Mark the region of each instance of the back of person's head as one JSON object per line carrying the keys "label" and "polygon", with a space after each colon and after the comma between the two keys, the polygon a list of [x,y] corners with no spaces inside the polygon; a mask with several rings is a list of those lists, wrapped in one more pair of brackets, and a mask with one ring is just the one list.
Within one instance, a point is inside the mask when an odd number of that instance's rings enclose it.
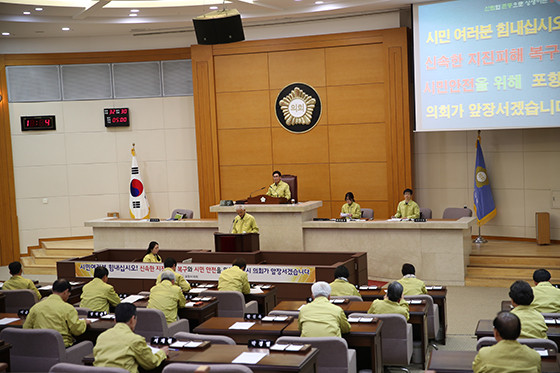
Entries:
{"label": "back of person's head", "polygon": [[8,265],[9,271],[12,276],[20,273],[22,269],[22,266],[20,262],[18,261],[14,261]]}
{"label": "back of person's head", "polygon": [[317,298],[318,297],[323,296],[328,298],[329,297],[331,293],[331,288],[330,286],[327,282],[321,281],[314,283],[311,288],[313,298]]}
{"label": "back of person's head", "polygon": [[345,196],[345,200],[351,200],[353,203],[355,200],[355,198],[353,193],[351,192],[347,192]]}
{"label": "back of person's head", "polygon": [[531,287],[528,283],[524,281],[518,280],[513,283],[510,287],[509,295],[513,302],[519,305],[529,305],[533,302],[534,296],[533,291]]}
{"label": "back of person's head", "polygon": [[53,293],[62,293],[67,290],[71,291],[71,286],[69,282],[65,279],[57,279],[53,284],[52,289]]}
{"label": "back of person's head", "polygon": [[506,311],[500,311],[497,315],[493,321],[493,325],[499,334],[502,339],[509,340],[516,340],[520,336],[521,330],[521,324],[518,316],[510,312]]}
{"label": "back of person's head", "polygon": [[94,278],[96,278],[103,279],[104,277],[109,275],[109,272],[106,267],[100,266],[99,266],[95,268],[94,273]]}
{"label": "back of person's head", "polygon": [[121,303],[116,306],[115,311],[115,319],[117,323],[120,322],[127,323],[132,317],[136,315],[136,307],[134,304],[130,303]]}
{"label": "back of person's head", "polygon": [[342,265],[340,265],[335,269],[334,276],[336,280],[336,278],[340,278],[342,277],[347,279],[349,276],[349,271],[346,266]]}
{"label": "back of person's head", "polygon": [[173,272],[169,271],[163,271],[161,275],[161,281],[168,280],[172,282],[176,281],[175,280],[175,275]]}
{"label": "back of person's head", "polygon": [[234,266],[236,266],[240,268],[241,269],[245,269],[247,264],[245,259],[240,257],[238,258],[236,258],[232,264]]}
{"label": "back of person's head", "polygon": [[164,260],[164,268],[171,268],[177,265],[177,262],[174,258],[170,257],[169,257]]}
{"label": "back of person's head", "polygon": [[402,269],[401,271],[403,276],[408,275],[415,275],[415,266],[409,263],[405,263],[402,265]]}
{"label": "back of person's head", "polygon": [[149,245],[147,249],[147,254],[150,254],[157,244],[158,245],[159,245],[158,242],[154,241],[151,241],[149,244]]}
{"label": "back of person's head", "polygon": [[395,281],[389,284],[387,292],[387,296],[390,301],[397,302],[402,298],[403,288],[403,287],[399,282]]}
{"label": "back of person's head", "polygon": [[545,269],[539,269],[533,272],[533,281],[537,283],[549,281],[551,279],[551,275],[550,272]]}

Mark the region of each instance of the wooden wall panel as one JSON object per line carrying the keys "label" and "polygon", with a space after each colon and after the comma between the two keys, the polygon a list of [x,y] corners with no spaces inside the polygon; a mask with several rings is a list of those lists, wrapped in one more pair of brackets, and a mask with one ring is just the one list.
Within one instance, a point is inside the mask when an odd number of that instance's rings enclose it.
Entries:
{"label": "wooden wall panel", "polygon": [[336,85],[345,85],[383,82],[385,73],[385,58],[382,44],[369,44],[363,45],[327,48],[325,53],[327,70],[327,83],[329,86]]}
{"label": "wooden wall panel", "polygon": [[342,86],[330,86],[327,88],[328,102],[327,111],[328,109],[329,124],[373,123],[385,121],[385,88],[383,84],[366,84],[362,85]]}
{"label": "wooden wall panel", "polygon": [[[222,199],[238,200],[247,198],[251,192],[259,188],[267,186],[272,183],[272,179],[271,175],[273,170],[270,165],[258,165],[256,166],[224,166],[220,167],[220,176]],[[254,195],[267,193],[265,188],[264,190],[254,193]]]}
{"label": "wooden wall panel", "polygon": [[343,125],[329,126],[329,154],[330,162],[361,162],[365,160],[372,161],[387,161],[387,156],[386,137],[384,124],[379,123],[375,124]]}
{"label": "wooden wall panel", "polygon": [[310,131],[302,134],[294,134],[289,132],[283,128],[272,128],[273,153],[273,164],[324,163],[328,163],[329,154],[328,151],[328,131],[326,126],[318,125]]}
{"label": "wooden wall panel", "polygon": [[251,129],[229,130],[218,130],[219,157],[221,166],[238,165],[270,165],[272,161],[271,153],[272,155],[270,129]]}
{"label": "wooden wall panel", "polygon": [[260,54],[235,55],[214,57],[215,66],[216,92],[234,92],[239,91],[262,90],[269,88],[268,79],[267,54],[258,53]]}
{"label": "wooden wall panel", "polygon": [[331,187],[333,199],[343,199],[345,194],[350,191],[354,193],[356,200],[370,200],[387,201],[387,192],[386,179],[387,167],[386,163],[354,163],[330,164]]}
{"label": "wooden wall panel", "polygon": [[293,174],[298,176],[298,196],[301,201],[313,200],[320,200],[327,201],[331,199],[330,175],[329,166],[326,162],[323,164],[281,164],[275,165],[275,169],[279,170],[285,174]]}
{"label": "wooden wall panel", "polygon": [[222,93],[216,95],[217,117],[218,129],[244,128],[259,127],[270,127],[271,109],[268,89],[259,91],[234,92]]}
{"label": "wooden wall panel", "polygon": [[303,82],[315,88],[326,86],[325,69],[324,49],[314,49],[290,51],[269,53],[269,65],[270,89],[281,89],[287,85],[296,82]]}

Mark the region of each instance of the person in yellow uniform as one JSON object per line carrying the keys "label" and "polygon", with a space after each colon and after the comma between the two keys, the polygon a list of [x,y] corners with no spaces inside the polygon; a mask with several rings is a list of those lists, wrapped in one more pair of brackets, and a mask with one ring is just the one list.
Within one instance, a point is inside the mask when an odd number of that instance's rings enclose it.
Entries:
{"label": "person in yellow uniform", "polygon": [[409,321],[409,306],[407,302],[403,300],[403,288],[400,283],[395,281],[390,283],[388,287],[387,292],[383,300],[379,299],[374,300],[369,308],[368,313],[375,314],[400,314],[404,316]]}
{"label": "person in yellow uniform", "polygon": [[412,200],[413,190],[408,188],[403,191],[404,199],[403,201],[399,202],[396,213],[393,217],[396,218],[411,219],[415,219],[420,217],[420,212],[418,204]]}
{"label": "person in yellow uniform", "polygon": [[340,216],[342,217],[346,217],[354,219],[358,219],[361,218],[361,210],[360,205],[355,202],[355,200],[354,196],[352,192],[348,192],[347,194],[346,192],[345,199],[346,203],[342,206]]}
{"label": "person in yellow uniform", "polygon": [[11,275],[11,278],[6,281],[2,286],[2,290],[15,290],[28,289],[34,291],[39,301],[41,299],[41,295],[37,288],[32,280],[27,279],[22,276],[23,271],[21,263],[18,260],[9,264],[8,268]]}
{"label": "person in yellow uniform", "polygon": [[53,283],[52,290],[53,294],[41,301],[37,303],[31,308],[23,326],[24,329],[52,329],[57,331],[61,334],[66,347],[72,346],[74,342],[73,335],[78,336],[85,332],[86,328],[90,324],[90,320],[80,320],[76,309],[70,304],[67,301],[70,295],[71,287],[68,281],[64,279],[59,279]]}
{"label": "person in yellow uniform", "polygon": [[109,272],[106,267],[99,266],[94,269],[94,279],[85,285],[83,287],[81,297],[80,307],[88,308],[93,311],[105,312],[109,313],[110,306],[115,306],[120,303],[120,299],[118,295],[111,284],[107,284]]}
{"label": "person in yellow uniform", "polygon": [[531,306],[541,313],[560,313],[560,289],[553,286],[550,282],[551,276],[550,272],[545,269],[538,269],[533,273],[533,278],[535,285],[532,289],[534,295],[534,299]]}
{"label": "person in yellow uniform", "polygon": [[239,234],[242,233],[258,233],[259,231],[255,218],[249,214],[245,212],[245,206],[241,205],[236,205],[236,211],[238,215],[234,219],[231,233]]}
{"label": "person in yellow uniform", "polygon": [[409,263],[404,263],[402,267],[401,272],[403,276],[398,282],[403,286],[403,296],[414,295],[418,295],[427,294],[427,290],[425,284],[422,280],[416,278],[415,273],[415,266]]}
{"label": "person in yellow uniform", "polygon": [[496,345],[483,347],[479,350],[473,362],[472,367],[474,373],[512,373],[516,372],[537,373],[541,373],[541,358],[538,352],[526,345],[521,344],[516,340],[519,338],[521,330],[521,323],[518,317],[514,314],[506,311],[501,311],[493,321],[494,328],[493,330],[494,336],[497,341]]}
{"label": "person in yellow uniform", "polygon": [[132,373],[137,373],[139,364],[144,370],[151,370],[159,366],[167,357],[169,347],[165,346],[154,354],[148,345],[144,337],[134,333],[134,331],[137,321],[135,305],[130,303],[122,303],[117,306],[115,310],[115,326],[101,333],[97,339],[93,352],[94,356],[94,366],[99,367],[115,367],[124,369]]}
{"label": "person in yellow uniform", "polygon": [[157,278],[156,283],[158,285],[161,281],[161,277],[162,273],[168,271],[173,273],[175,277],[175,285],[179,286],[183,292],[187,292],[191,290],[190,284],[186,281],[182,275],[176,272],[177,261],[173,258],[169,257],[164,260],[164,272],[160,273]]}
{"label": "person in yellow uniform", "polygon": [[161,263],[162,261],[161,257],[158,254],[159,250],[159,246],[158,242],[154,241],[151,241],[148,247],[145,255],[143,259],[143,262],[148,262]]}
{"label": "person in yellow uniform", "polygon": [[517,280],[510,287],[509,295],[511,299],[514,308],[511,312],[519,318],[521,323],[521,331],[520,338],[537,338],[546,339],[548,328],[542,315],[542,314],[532,307],[531,304],[534,298],[533,292],[531,286],[525,281]]}
{"label": "person in yellow uniform", "polygon": [[335,280],[329,284],[331,288],[331,296],[357,296],[362,297],[356,287],[348,281],[349,273],[348,269],[343,265],[339,265],[335,270],[334,274]]}
{"label": "person in yellow uniform", "polygon": [[241,258],[236,258],[233,263],[231,267],[221,272],[218,283],[218,290],[223,291],[237,291],[246,294],[250,294],[250,284],[249,284],[247,272],[245,272],[246,267],[246,263],[245,259]]}
{"label": "person in yellow uniform", "polygon": [[314,300],[310,303],[303,306],[300,310],[298,318],[298,327],[301,333],[301,337],[341,337],[341,334],[348,333],[351,327],[344,312],[341,307],[333,304],[329,301],[331,290],[330,285],[326,282],[320,281],[313,284],[311,289]]}
{"label": "person in yellow uniform", "polygon": [[177,316],[178,308],[185,307],[186,300],[181,289],[175,284],[175,277],[173,272],[169,271],[164,271],[161,275],[161,282],[150,289],[150,294],[147,308],[152,308],[161,310],[165,316],[168,324],[177,321]]}
{"label": "person in yellow uniform", "polygon": [[281,180],[281,175],[280,171],[275,170],[272,175],[274,182],[270,185],[266,194],[267,195],[274,197],[286,198],[287,200],[291,200],[291,193],[290,188],[288,184]]}

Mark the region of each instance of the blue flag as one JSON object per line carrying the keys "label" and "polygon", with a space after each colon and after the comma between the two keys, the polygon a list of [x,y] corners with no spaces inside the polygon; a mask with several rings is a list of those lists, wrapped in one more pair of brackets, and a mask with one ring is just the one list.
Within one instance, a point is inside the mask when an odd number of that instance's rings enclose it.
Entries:
{"label": "blue flag", "polygon": [[477,222],[480,227],[496,216],[496,209],[493,198],[482,150],[480,142],[481,138],[479,133],[477,140],[477,148],[474,181],[474,191],[473,195],[474,201],[474,208],[477,218]]}

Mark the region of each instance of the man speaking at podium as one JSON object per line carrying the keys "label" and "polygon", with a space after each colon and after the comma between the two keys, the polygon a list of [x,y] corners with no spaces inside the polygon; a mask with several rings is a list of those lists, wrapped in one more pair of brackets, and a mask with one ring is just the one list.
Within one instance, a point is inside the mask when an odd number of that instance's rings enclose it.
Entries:
{"label": "man speaking at podium", "polygon": [[289,185],[285,182],[281,180],[281,175],[280,171],[275,170],[272,175],[274,183],[270,185],[266,194],[267,195],[274,197],[286,198],[289,201],[291,198],[291,194]]}
{"label": "man speaking at podium", "polygon": [[234,219],[231,233],[258,233],[259,229],[253,216],[245,212],[245,206],[241,205],[236,205],[236,211],[238,215]]}

